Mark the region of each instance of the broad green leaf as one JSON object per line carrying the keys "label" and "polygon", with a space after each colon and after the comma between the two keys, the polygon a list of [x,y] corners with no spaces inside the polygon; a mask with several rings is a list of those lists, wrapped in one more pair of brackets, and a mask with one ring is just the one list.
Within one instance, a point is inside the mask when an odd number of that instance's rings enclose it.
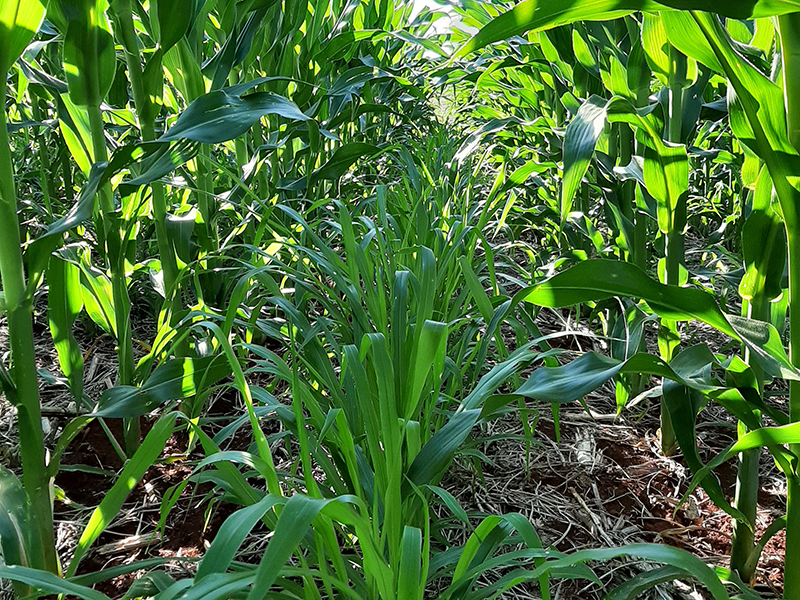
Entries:
{"label": "broad green leaf", "polygon": [[34,546],[35,536],[30,535],[36,530],[31,520],[33,517],[27,496],[22,484],[16,476],[4,467],[0,466],[0,544],[4,561],[9,564],[24,566],[35,566],[41,554],[41,549]]}
{"label": "broad green leaf", "polygon": [[664,35],[668,38],[670,43],[682,53],[698,61],[718,73],[724,72],[718,60],[697,23],[688,12],[674,11],[664,11],[660,17]]}
{"label": "broad green leaf", "polygon": [[685,146],[663,143],[659,141],[655,142],[656,149],[646,148],[643,174],[647,191],[656,199],[658,207],[658,226],[662,233],[667,233],[675,231],[681,232],[685,226],[686,218],[686,203],[688,194],[689,176],[688,159]]}
{"label": "broad green leaf", "polygon": [[567,127],[563,147],[563,178],[561,200],[561,220],[563,224],[572,209],[573,199],[587,170],[598,140],[603,131],[606,121],[606,109],[608,102],[598,96],[592,96],[582,104],[576,115]]}
{"label": "broad green leaf", "polygon": [[65,141],[73,157],[83,173],[91,178],[90,170],[94,161],[94,150],[92,144],[91,130],[86,109],[77,105],[71,101],[68,94],[56,97],[60,128]]}
{"label": "broad green leaf", "polygon": [[148,413],[169,401],[191,397],[203,392],[231,373],[224,356],[201,358],[173,358],[158,366],[150,376],[140,387],[123,385],[106,390],[101,397],[96,411],[91,414],[96,417],[137,417]]}
{"label": "broad green leaf", "polygon": [[[155,5],[156,11],[150,10],[151,22],[158,27],[158,41],[161,51],[165,52],[177,43],[185,35],[191,20],[187,17],[191,14],[192,6],[191,0],[159,0]],[[154,15],[157,19],[151,19]]]}
{"label": "broad green leaf", "polygon": [[[125,186],[137,186],[149,184],[168,174],[178,167],[196,156],[199,149],[199,143],[189,140],[181,140],[175,143],[152,142],[138,145],[138,149],[146,149],[148,154],[140,159],[136,169],[136,176],[129,180],[123,182],[120,186],[121,193],[125,194]],[[128,164],[121,162],[115,166],[112,158],[112,168],[122,169]]]}
{"label": "broad green leaf", "polygon": [[[783,96],[780,88],[760,72],[736,51],[730,38],[717,19],[704,13],[692,13],[693,18],[704,34],[707,43],[729,80],[729,105],[734,105],[735,110],[730,110],[731,126],[736,136],[766,163],[785,219],[793,222],[797,219],[800,194],[800,181],[796,175],[800,170],[800,156],[788,140]],[[741,110],[735,107],[741,105]]]}
{"label": "broad green leaf", "polygon": [[743,299],[752,300],[757,297],[767,301],[773,300],[783,293],[781,284],[787,259],[786,237],[781,215],[772,207],[773,190],[772,181],[767,169],[763,168],[757,183],[750,215],[746,219],[742,232],[742,251],[746,270],[739,287],[739,292]]}
{"label": "broad green leaf", "polygon": [[584,261],[546,281],[517,293],[515,299],[552,308],[561,308],[587,302],[604,300],[617,296],[645,300],[652,310],[663,318],[678,321],[699,320],[735,339],[745,343],[768,374],[798,380],[800,376],[787,357],[778,333],[772,325],[759,321],[723,314],[711,295],[698,289],[664,285],[650,278],[641,269],[629,263],[602,259]]}
{"label": "broad green leaf", "polygon": [[723,2],[716,0],[659,0],[660,4],[682,11],[702,11],[708,13],[715,13],[736,19],[745,20],[785,14],[800,11],[800,1],[796,0],[730,0]]}
{"label": "broad green leaf", "polygon": [[714,0],[661,0],[657,1],[643,0],[586,0],[564,4],[564,0],[524,0],[509,10],[495,17],[485,25],[455,53],[454,58],[460,58],[488,45],[533,31],[547,29],[579,21],[610,20],[621,17],[636,11],[646,11],[655,12],[670,8],[685,10],[714,12],[738,19],[760,18],[800,11],[800,2],[796,0],[732,0],[725,2]]}
{"label": "broad green leaf", "polygon": [[258,10],[242,14],[239,10],[235,11],[233,25],[230,29],[227,37],[215,55],[203,63],[201,70],[206,77],[212,80],[211,86],[212,90],[221,88],[225,83],[233,67],[241,63],[251,49],[254,36],[259,29],[267,12],[265,7]]}
{"label": "broad green leaf", "polygon": [[462,162],[476,151],[484,137],[505,130],[511,125],[520,125],[520,120],[514,116],[501,119],[492,119],[481,126],[466,137],[453,157],[456,162]]}
{"label": "broad green leaf", "polygon": [[326,61],[337,59],[355,44],[363,40],[371,39],[375,36],[384,33],[380,30],[375,29],[371,30],[347,31],[338,33],[320,45],[319,52],[314,56],[314,60],[322,64]]}
{"label": "broad green leaf", "polygon": [[94,322],[108,333],[116,337],[117,331],[116,308],[113,301],[112,281],[105,274],[96,269],[86,261],[80,261],[79,265],[82,272],[82,299],[88,315]]}
{"label": "broad green leaf", "polygon": [[5,75],[12,65],[20,56],[39,28],[44,18],[44,8],[38,0],[3,0],[0,4],[0,73],[5,79]]}
{"label": "broad green leaf", "polygon": [[72,333],[72,325],[83,307],[82,288],[80,280],[80,268],[60,257],[51,257],[47,272],[48,294],[48,317],[50,329],[62,372],[69,382],[73,398],[80,403],[82,399],[83,389],[83,358],[80,347]]}
{"label": "broad green leaf", "polygon": [[641,29],[641,44],[648,64],[652,72],[663,85],[667,85],[670,69],[669,46],[662,17],[654,13],[644,13]]}
{"label": "broad green leaf", "polygon": [[748,319],[728,314],[728,320],[735,330],[738,336],[747,346],[751,351],[761,367],[768,374],[774,377],[781,377],[792,380],[800,381],[800,375],[787,356],[781,336],[772,324],[752,319]]}
{"label": "broad green leaf", "polygon": [[608,20],[618,18],[639,10],[658,10],[664,6],[647,0],[588,0],[566,4],[563,0],[524,0],[508,11],[501,14],[493,19],[487,24],[456,52],[455,57],[459,58],[493,43],[511,38],[533,30],[547,29],[574,22],[592,20]]}
{"label": "broad green leaf", "polygon": [[29,278],[28,294],[32,295],[33,291],[39,283],[39,279],[46,268],[51,254],[63,241],[63,234],[91,217],[99,187],[104,181],[105,163],[98,163],[93,165],[88,181],[82,189],[78,199],[73,207],[66,215],[50,225],[45,232],[33,241],[25,252],[24,257]]}
{"label": "broad green leaf", "polygon": [[272,114],[296,121],[307,121],[311,119],[300,111],[298,107],[286,98],[269,92],[257,92],[241,97],[239,90],[242,86],[213,91],[194,100],[179,117],[175,123],[158,141],[171,141],[181,139],[188,139],[203,143],[214,144],[231,140],[245,133],[264,116]]}
{"label": "broad green leaf", "polygon": [[64,33],[64,55],[65,73],[71,101],[78,106],[99,107],[111,87],[116,71],[116,61],[113,36],[105,12],[108,5],[106,0],[59,0],[61,10],[67,18],[67,29]]}
{"label": "broad green leaf", "polygon": [[800,423],[792,423],[787,425],[772,427],[766,427],[755,430],[748,433],[739,440],[728,452],[729,457],[736,454],[750,449],[773,445],[794,444],[800,443]]}
{"label": "broad green leaf", "polygon": [[68,577],[76,573],[81,560],[86,553],[89,547],[102,533],[117,515],[127,497],[144,474],[156,461],[162,452],[168,439],[171,437],[178,414],[174,412],[161,417],[147,434],[141,445],[124,467],[117,480],[94,511],[79,540],[67,572]]}
{"label": "broad green leaf", "polygon": [[374,145],[357,142],[353,142],[339,147],[325,163],[313,172],[311,177],[312,183],[321,180],[336,180],[346,173],[349,168],[359,159],[363,157],[372,157],[381,151]]}
{"label": "broad green leaf", "polygon": [[552,308],[560,308],[586,302],[603,300],[618,296],[644,299],[652,309],[662,317],[673,320],[699,320],[738,340],[738,335],[719,308],[711,295],[701,290],[664,285],[648,277],[641,269],[629,263],[602,259],[595,259],[582,262],[546,281],[518,293],[520,298],[531,303]]}
{"label": "broad green leaf", "polygon": [[635,544],[616,548],[579,551],[547,562],[530,573],[529,577],[533,579],[558,567],[577,564],[592,560],[605,561],[624,556],[633,557],[667,564],[682,569],[686,574],[694,577],[700,581],[712,595],[715,600],[729,600],[728,594],[712,568],[707,565],[701,560],[684,550],[660,544]]}
{"label": "broad green leaf", "polygon": [[582,31],[576,26],[572,31],[573,47],[576,59],[588,72],[596,76],[599,75],[600,71],[593,49]]}
{"label": "broad green leaf", "polygon": [[[693,390],[673,381],[664,381],[662,390],[664,402],[667,408],[679,444],[687,464],[693,473],[699,473],[705,466],[700,458],[697,447],[696,422],[697,415],[703,406],[702,397],[697,390]],[[728,503],[716,478],[709,474],[702,478],[699,482],[716,506],[720,508],[733,517],[745,523],[751,528],[755,525],[747,522],[746,517]],[[673,361],[680,361],[685,352],[676,357]]]}

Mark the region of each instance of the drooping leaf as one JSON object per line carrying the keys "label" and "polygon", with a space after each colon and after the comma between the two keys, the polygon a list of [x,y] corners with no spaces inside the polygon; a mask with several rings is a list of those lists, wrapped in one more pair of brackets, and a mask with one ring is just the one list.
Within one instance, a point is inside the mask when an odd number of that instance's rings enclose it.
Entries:
{"label": "drooping leaf", "polygon": [[371,157],[380,152],[380,149],[373,145],[359,142],[353,142],[339,147],[328,160],[328,161],[312,173],[312,182],[323,180],[335,180],[339,178],[358,160],[363,157]]}
{"label": "drooping leaf", "polygon": [[55,594],[75,596],[84,600],[111,600],[108,596],[89,587],[77,584],[49,572],[18,566],[0,565],[0,577],[17,582]]}
{"label": "drooping leaf", "polygon": [[485,25],[455,53],[454,58],[460,58],[488,45],[533,31],[551,28],[580,21],[603,20],[612,20],[637,11],[659,11],[670,8],[712,12],[739,19],[757,18],[797,12],[800,8],[798,0],[732,0],[728,2],[720,2],[716,0],[661,0],[657,2],[648,0],[585,0],[578,2],[565,2],[561,0],[524,0],[509,10],[495,17]]}
{"label": "drooping leaf", "polygon": [[257,92],[242,96],[240,90],[242,86],[235,88],[228,88],[210,92],[194,100],[179,117],[176,122],[159,140],[163,142],[184,139],[211,144],[226,142],[245,133],[264,116],[272,114],[296,121],[307,121],[311,119],[288,99],[270,92]]}
{"label": "drooping leaf", "polygon": [[96,417],[112,417],[116,418],[141,416],[172,400],[187,398],[198,394],[219,382],[225,376],[230,374],[230,370],[223,356],[200,358],[174,358],[160,365],[140,387],[123,385],[108,389],[101,396],[97,409],[92,415]]}
{"label": "drooping leaf", "polygon": [[539,305],[554,308],[560,308],[591,301],[597,301],[619,296],[644,299],[655,312],[663,317],[674,320],[699,320],[738,340],[738,336],[710,294],[697,289],[667,286],[652,279],[636,266],[625,262],[602,259],[594,259],[582,262],[548,280],[519,293],[521,299]]}

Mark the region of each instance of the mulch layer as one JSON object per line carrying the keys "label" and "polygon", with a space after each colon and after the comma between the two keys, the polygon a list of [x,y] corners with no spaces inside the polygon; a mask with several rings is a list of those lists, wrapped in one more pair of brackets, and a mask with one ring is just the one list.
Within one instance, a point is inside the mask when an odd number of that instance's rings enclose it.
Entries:
{"label": "mulch layer", "polygon": [[[442,482],[477,523],[483,515],[517,512],[527,516],[546,545],[562,552],[654,541],[685,549],[708,563],[726,566],[730,552],[731,520],[698,489],[676,510],[677,502],[686,491],[692,478],[680,455],[666,458],[659,453],[657,406],[638,405],[616,418],[612,387],[608,386],[586,398],[591,414],[577,404],[562,406],[558,433],[548,406],[529,405],[535,440],[532,445],[518,439],[524,432],[519,415],[511,414],[474,432],[476,447],[486,459],[458,458]],[[191,573],[193,559],[201,558],[223,521],[238,508],[223,501],[209,483],[189,483],[168,516],[162,532],[158,531],[163,497],[190,476],[202,453],[188,448],[188,434],[179,431],[168,443],[161,458],[135,487],[118,516],[97,541],[82,562],[79,573],[87,573],[152,557],[176,558],[165,567],[176,579]],[[65,496],[55,504],[59,551],[69,557],[93,510],[111,486],[123,464],[99,421],[94,421],[72,442],[55,483]],[[652,565],[628,561],[589,564],[605,587],[583,580],[553,582],[554,599],[598,599],[615,586]],[[112,341],[101,335],[85,343],[87,395],[95,398],[113,383],[116,358]],[[767,452],[762,455],[757,534],[761,534],[774,519],[785,513],[786,487]],[[731,442],[735,431],[726,412],[710,404],[703,412],[698,436],[703,460],[707,461]],[[763,598],[781,598],[785,535],[781,532],[768,543],[759,563],[756,588]],[[42,388],[48,443],[52,443],[75,409],[64,386],[51,382]],[[3,399],[0,403],[0,459],[8,468],[18,468],[13,409]],[[648,591],[642,598],[683,599],[709,597],[699,586],[677,582]],[[54,376],[57,372],[57,362],[40,314],[38,328],[40,367]],[[230,417],[242,414],[242,404],[229,394],[212,400],[207,417]],[[269,540],[264,531],[256,531],[246,542],[242,560],[257,562]],[[119,598],[143,571],[98,584],[95,589]],[[735,464],[731,461],[717,471],[725,494],[731,499],[735,483]],[[506,593],[503,598],[541,598],[536,585],[522,585]],[[252,441],[243,427],[227,449],[247,449]],[[450,544],[463,543],[469,534],[466,530],[448,531]],[[105,426],[120,440],[120,423],[107,419]],[[0,322],[0,345],[5,332]]]}

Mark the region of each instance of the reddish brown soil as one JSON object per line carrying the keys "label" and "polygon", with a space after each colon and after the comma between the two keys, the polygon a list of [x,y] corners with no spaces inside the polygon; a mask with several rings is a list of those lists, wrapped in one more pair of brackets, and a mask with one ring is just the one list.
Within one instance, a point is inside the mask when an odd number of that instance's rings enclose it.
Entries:
{"label": "reddish brown soil", "polygon": [[[686,550],[707,561],[727,566],[731,550],[732,518],[714,505],[702,489],[697,489],[692,495],[697,500],[692,507],[687,502],[676,511],[675,506],[687,489],[686,478],[659,467],[642,436],[635,444],[597,438],[597,449],[606,458],[604,472],[593,473],[606,512],[615,517],[622,517],[652,535],[653,539]],[[755,585],[763,591],[770,590],[777,597],[782,597],[783,581],[783,558],[785,551],[785,531],[780,531],[768,542],[761,557]],[[760,537],[772,520],[786,513],[785,497],[771,494],[763,486],[759,493],[759,513],[756,536]],[[530,479],[557,487],[568,485],[576,488],[581,496],[589,490],[579,488],[592,482],[570,473],[551,469],[531,472]],[[731,460],[715,470],[727,499],[733,498],[736,479],[735,462]],[[714,454],[731,441],[729,429],[721,428],[715,431],[705,428],[704,435],[715,446]],[[539,422],[536,435],[543,435],[555,441],[555,432],[551,422]],[[565,524],[547,523],[560,531],[566,531]],[[569,428],[561,427],[562,440],[569,435]],[[675,459],[683,465],[682,456]],[[710,453],[702,459],[710,460]]]}
{"label": "reddish brown soil", "polygon": [[[189,483],[167,518],[164,538],[149,546],[143,546],[111,553],[90,552],[81,563],[77,574],[91,573],[107,568],[151,557],[202,557],[205,545],[213,540],[220,525],[238,507],[222,502],[216,503],[207,523],[206,504],[197,506],[204,494],[211,490],[211,484],[196,485]],[[170,463],[163,461],[151,467],[129,495],[121,512],[129,512],[137,518],[113,523],[92,546],[96,549],[131,536],[149,534],[156,531],[159,519],[160,500],[168,489],[181,483],[192,474],[192,466],[181,460]],[[116,473],[121,469],[122,463],[98,421],[94,421],[79,434],[62,461],[63,465],[85,465]],[[56,479],[56,484],[62,488],[70,501],[89,507],[96,507],[113,484],[114,478],[80,471],[61,471]],[[136,577],[134,573],[97,584],[94,588],[112,597],[117,597],[124,593]],[[189,437],[183,430],[174,434],[165,447],[161,458],[185,454]],[[55,508],[57,518],[70,519],[70,507],[57,501]],[[117,439],[121,439],[121,423],[117,420],[106,420],[107,424]],[[152,423],[143,421],[143,436],[149,429]],[[189,456],[196,460],[201,456]]]}

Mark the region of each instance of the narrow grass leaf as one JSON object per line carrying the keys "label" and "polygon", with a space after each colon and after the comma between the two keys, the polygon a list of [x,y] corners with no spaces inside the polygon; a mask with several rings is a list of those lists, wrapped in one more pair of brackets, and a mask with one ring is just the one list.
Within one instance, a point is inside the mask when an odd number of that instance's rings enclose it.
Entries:
{"label": "narrow grass leaf", "polygon": [[266,595],[277,578],[279,571],[286,563],[301,541],[305,536],[314,519],[329,501],[310,498],[300,494],[290,497],[281,512],[276,525],[274,534],[267,547],[256,571],[252,587],[246,600],[259,600]]}
{"label": "narrow grass leaf", "polygon": [[422,573],[421,561],[422,543],[422,531],[415,527],[405,526],[401,543],[400,560],[397,573],[397,600],[422,600],[425,586],[419,585],[426,580],[426,574]]}
{"label": "narrow grass leaf", "polygon": [[621,584],[606,596],[606,600],[633,600],[638,597],[646,591],[660,584],[680,579],[685,576],[685,571],[675,566],[668,565],[651,570],[642,572]]}
{"label": "narrow grass leaf", "polygon": [[0,577],[25,584],[53,594],[76,596],[85,600],[110,600],[108,596],[91,588],[83,586],[61,578],[52,573],[19,566],[0,565]]}
{"label": "narrow grass leaf", "polygon": [[161,417],[150,430],[139,448],[125,466],[115,483],[105,496],[93,513],[79,540],[67,573],[68,577],[75,574],[82,558],[90,546],[101,534],[117,514],[133,488],[143,475],[155,462],[163,450],[167,441],[171,437],[178,414],[174,412]]}
{"label": "narrow grass leaf", "polygon": [[198,567],[194,581],[198,581],[213,573],[224,573],[228,568],[235,555],[245,538],[269,510],[278,504],[285,502],[284,498],[268,495],[257,503],[237,511],[227,518],[220,528]]}

